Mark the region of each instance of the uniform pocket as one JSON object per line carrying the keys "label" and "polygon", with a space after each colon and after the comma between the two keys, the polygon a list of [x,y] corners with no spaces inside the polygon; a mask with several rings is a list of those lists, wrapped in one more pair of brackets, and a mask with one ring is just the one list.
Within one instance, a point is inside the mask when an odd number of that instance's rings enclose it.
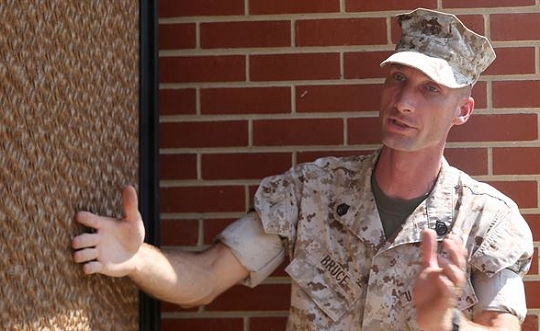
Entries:
{"label": "uniform pocket", "polygon": [[318,307],[335,322],[345,313],[351,309],[361,293],[361,287],[357,284],[357,280],[319,243],[313,241],[304,251],[297,255],[293,261],[289,264],[285,270],[292,278],[297,285],[305,291]]}

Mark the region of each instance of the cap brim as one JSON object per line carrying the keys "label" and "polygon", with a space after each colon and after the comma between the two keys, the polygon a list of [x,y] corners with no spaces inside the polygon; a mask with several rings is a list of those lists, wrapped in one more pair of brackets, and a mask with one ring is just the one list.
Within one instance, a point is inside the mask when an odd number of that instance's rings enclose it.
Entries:
{"label": "cap brim", "polygon": [[382,67],[391,63],[404,65],[415,68],[421,71],[434,81],[449,88],[460,88],[470,85],[468,84],[461,84],[457,82],[452,68],[448,62],[440,58],[433,57],[414,51],[402,51],[393,54],[379,65]]}

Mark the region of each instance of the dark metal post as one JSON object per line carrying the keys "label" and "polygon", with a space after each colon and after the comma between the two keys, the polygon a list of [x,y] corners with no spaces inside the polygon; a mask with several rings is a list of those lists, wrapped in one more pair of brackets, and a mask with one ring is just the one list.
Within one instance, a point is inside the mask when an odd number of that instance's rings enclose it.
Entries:
{"label": "dark metal post", "polygon": [[[140,171],[139,175],[140,183],[139,196],[141,213],[145,223],[146,235],[145,241],[159,247],[159,162],[159,149],[158,130],[159,124],[158,99],[159,89],[158,66],[158,0],[140,0],[140,128]],[[140,331],[160,331],[160,302],[141,292],[140,297]]]}

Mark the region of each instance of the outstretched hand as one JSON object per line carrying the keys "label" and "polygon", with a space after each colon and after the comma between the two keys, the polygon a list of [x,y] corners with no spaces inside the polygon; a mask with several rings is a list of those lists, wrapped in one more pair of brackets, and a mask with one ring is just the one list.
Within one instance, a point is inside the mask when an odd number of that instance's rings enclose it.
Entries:
{"label": "outstretched hand", "polygon": [[122,196],[125,219],[117,219],[99,216],[88,212],[78,212],[75,217],[76,221],[86,226],[97,230],[93,233],[85,233],[75,237],[72,241],[72,247],[76,250],[73,255],[74,262],[83,264],[83,271],[87,274],[99,273],[114,277],[120,277],[128,275],[135,266],[134,257],[143,243],[145,232],[141,216],[138,210],[138,201],[136,192],[133,187],[129,186],[123,190]]}
{"label": "outstretched hand", "polygon": [[417,324],[424,330],[450,330],[452,314],[458,299],[461,295],[463,286],[466,278],[465,274],[467,251],[462,242],[456,235],[450,235],[442,241],[443,248],[447,253],[447,258],[443,257],[437,253],[437,246],[436,235],[433,230],[425,230],[422,234],[422,269],[416,281],[414,289],[414,301],[417,311]]}

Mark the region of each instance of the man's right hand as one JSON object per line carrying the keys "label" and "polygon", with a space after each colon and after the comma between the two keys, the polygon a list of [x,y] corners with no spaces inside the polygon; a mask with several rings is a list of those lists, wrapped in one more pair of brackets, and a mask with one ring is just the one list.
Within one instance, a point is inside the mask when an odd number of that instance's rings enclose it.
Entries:
{"label": "man's right hand", "polygon": [[120,277],[128,275],[135,267],[135,257],[144,240],[145,231],[141,216],[138,210],[138,199],[134,187],[128,186],[123,191],[122,195],[125,219],[117,219],[99,216],[88,212],[78,212],[75,217],[76,221],[88,227],[97,230],[93,233],[84,233],[72,239],[72,247],[76,250],[73,255],[74,261],[83,265],[83,271],[87,274],[99,273],[114,277]]}

